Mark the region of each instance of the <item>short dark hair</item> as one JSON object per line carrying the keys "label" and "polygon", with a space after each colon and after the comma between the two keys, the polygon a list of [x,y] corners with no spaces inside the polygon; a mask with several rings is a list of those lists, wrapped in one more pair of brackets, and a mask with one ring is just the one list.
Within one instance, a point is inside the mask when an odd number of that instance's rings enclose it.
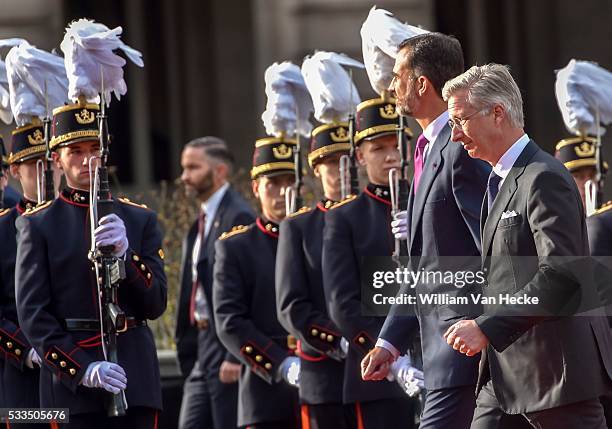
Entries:
{"label": "short dark hair", "polygon": [[418,76],[422,75],[427,77],[432,83],[437,93],[442,97],[442,89],[445,82],[459,75],[464,72],[464,61],[462,49],[460,42],[455,37],[435,32],[422,34],[405,40],[399,45],[399,51],[408,49],[407,59],[409,68]]}
{"label": "short dark hair", "polygon": [[229,167],[230,171],[232,170],[235,162],[234,156],[229,149],[226,142],[220,138],[213,136],[205,136],[189,141],[185,146],[186,149],[187,147],[194,148],[199,148],[203,150],[205,155],[215,160],[223,163]]}

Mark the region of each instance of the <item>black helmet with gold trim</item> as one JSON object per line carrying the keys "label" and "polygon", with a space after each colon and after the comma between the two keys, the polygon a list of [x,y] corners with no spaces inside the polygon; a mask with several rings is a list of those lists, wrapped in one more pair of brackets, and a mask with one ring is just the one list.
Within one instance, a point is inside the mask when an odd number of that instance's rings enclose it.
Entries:
{"label": "black helmet with gold trim", "polygon": [[283,137],[268,137],[268,138],[257,139],[253,156],[253,166],[251,170],[251,178],[255,179],[261,176],[269,176],[281,174],[290,174],[294,173],[295,167],[295,161],[294,152],[298,146],[296,140]]}
{"label": "black helmet with gold trim", "polygon": [[31,159],[42,157],[46,154],[46,148],[44,136],[44,128],[42,122],[39,118],[33,118],[32,123],[19,127],[12,131],[10,152],[7,160],[9,164],[19,163]]}
{"label": "black helmet with gold trim", "polygon": [[330,155],[336,153],[348,153],[351,147],[350,142],[349,127],[347,122],[340,122],[339,123],[325,124],[314,129],[311,134],[310,150],[308,156],[308,161],[311,168],[314,168],[319,161]]}
{"label": "black helmet with gold trim", "polygon": [[[576,136],[578,137],[567,138],[558,142],[556,146],[555,157],[561,161],[570,172],[572,172],[583,167],[591,167],[595,168],[597,163],[596,156],[596,138],[588,136]],[[606,162],[603,169],[607,170],[608,166]]]}
{"label": "black helmet with gold trim", "polygon": [[50,143],[50,148],[54,150],[60,147],[79,142],[86,141],[95,140],[99,138],[99,128],[97,118],[99,108],[98,104],[88,103],[83,99],[79,99],[77,103],[70,104],[53,109],[52,132],[52,137]]}
{"label": "black helmet with gold trim", "polygon": [[[397,128],[400,120],[400,116],[396,110],[396,101],[393,97],[383,96],[378,98],[367,100],[362,102],[357,106],[355,144],[360,145],[364,140],[390,134],[397,132]],[[403,130],[410,139],[412,136],[412,131],[406,126]]]}

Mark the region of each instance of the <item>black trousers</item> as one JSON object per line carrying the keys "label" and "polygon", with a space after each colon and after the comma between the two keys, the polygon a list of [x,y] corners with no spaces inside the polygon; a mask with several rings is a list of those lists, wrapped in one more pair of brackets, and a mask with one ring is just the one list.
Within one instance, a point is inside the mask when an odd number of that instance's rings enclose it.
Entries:
{"label": "black trousers", "polygon": [[179,419],[179,429],[198,429],[202,428],[213,429],[233,429],[237,427],[237,417],[238,383],[226,384],[219,380],[218,371],[203,372],[194,370],[187,379],[185,383]]}
{"label": "black trousers", "polygon": [[108,428],[115,429],[158,429],[158,422],[159,410],[143,407],[129,407],[125,416],[121,417],[109,417],[104,413],[88,413],[84,414],[70,415],[68,424],[51,425],[52,428],[56,427],[70,429],[104,429]]}
{"label": "black trousers", "polygon": [[445,429],[449,428],[460,429],[469,429],[476,404],[475,391],[475,386],[465,386],[427,391],[426,398],[419,429]]}
{"label": "black trousers", "polygon": [[301,404],[301,413],[302,429],[354,429],[355,419],[355,407],[352,405],[344,405],[340,403],[331,403],[327,404]]}
{"label": "black trousers", "polygon": [[570,404],[541,411],[519,415],[509,415],[504,413],[500,406],[494,393],[491,380],[481,390],[476,401],[477,407],[475,411],[471,429],[518,429],[526,428],[549,429],[605,429],[606,427],[603,409],[599,398]]}
{"label": "black trousers", "polygon": [[391,428],[414,429],[417,427],[415,420],[415,409],[416,401],[407,396],[404,398],[398,398],[364,402],[360,402],[356,404],[356,421],[353,427],[360,429],[376,429]]}

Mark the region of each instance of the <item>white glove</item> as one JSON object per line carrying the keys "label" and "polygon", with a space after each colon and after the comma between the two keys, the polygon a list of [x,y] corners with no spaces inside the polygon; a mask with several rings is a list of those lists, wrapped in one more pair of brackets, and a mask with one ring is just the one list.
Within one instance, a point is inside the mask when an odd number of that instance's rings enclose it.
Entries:
{"label": "white glove", "polygon": [[99,224],[94,233],[94,237],[97,248],[108,246],[114,246],[113,255],[117,257],[122,257],[126,252],[129,246],[124,221],[115,214],[110,214],[99,219]]}
{"label": "white glove", "polygon": [[328,352],[327,355],[334,359],[335,360],[340,362],[344,360],[346,357],[348,353],[349,344],[347,340],[343,337],[342,337],[338,348]]}
{"label": "white glove", "polygon": [[90,364],[81,382],[85,387],[94,388],[102,388],[116,395],[126,388],[127,384],[127,378],[124,370],[120,365],[105,361],[97,361]]}
{"label": "white glove", "polygon": [[28,368],[33,369],[34,365],[38,365],[40,367],[42,363],[42,360],[34,349],[35,348],[31,348],[26,357],[25,363]]}
{"label": "white glove", "polygon": [[408,236],[408,220],[407,211],[406,210],[398,212],[394,215],[394,219],[391,223],[392,232],[394,235],[395,239],[402,240],[407,240]]}
{"label": "white glove", "polygon": [[412,366],[410,357],[407,355],[401,355],[396,361],[391,364],[389,375],[387,377],[389,381],[395,380],[410,397],[417,395],[424,386],[424,381],[423,372]]}
{"label": "white glove", "polygon": [[294,387],[299,387],[300,365],[300,361],[298,357],[293,356],[289,356],[284,359],[279,368],[279,371],[282,379],[290,385]]}

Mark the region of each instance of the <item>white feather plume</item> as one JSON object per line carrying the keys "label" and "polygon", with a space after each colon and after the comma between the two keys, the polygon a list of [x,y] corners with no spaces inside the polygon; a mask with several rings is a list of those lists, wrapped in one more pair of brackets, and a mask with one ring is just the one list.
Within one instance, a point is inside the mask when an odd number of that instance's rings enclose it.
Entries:
{"label": "white feather plume", "polygon": [[6,56],[6,66],[10,95],[11,109],[17,126],[23,126],[32,122],[32,118],[43,118],[51,113],[52,109],[64,104],[68,99],[68,82],[62,58],[58,56],[37,48],[24,41],[19,45],[12,48]]}
{"label": "white feather plume", "polygon": [[268,135],[279,137],[282,135],[293,136],[298,132],[302,135],[309,136],[312,129],[312,125],[309,118],[313,110],[313,104],[299,67],[291,62],[286,61],[281,63],[275,63],[268,67],[265,73],[265,92],[267,96],[267,102],[266,109],[261,117]]}
{"label": "white feather plume", "polygon": [[122,27],[111,29],[102,24],[86,19],[81,19],[71,23],[66,30],[64,38],[60,46],[65,56],[64,60],[69,82],[69,97],[74,101],[81,95],[91,101],[97,100],[98,94],[102,92],[101,76],[103,76],[105,102],[110,103],[111,91],[118,99],[127,92],[127,87],[123,77],[123,67],[127,62],[113,51],[120,49],[136,66],[143,67],[142,54],[121,41]]}
{"label": "white feather plume", "polygon": [[[0,120],[7,124],[11,124],[13,117],[10,105],[10,95],[5,62],[0,59]],[[0,40],[0,48],[12,47],[26,41],[24,39],[16,38],[11,38],[9,39]]]}
{"label": "white feather plume", "polygon": [[306,86],[310,93],[314,107],[314,115],[317,120],[325,124],[348,120],[349,113],[353,111],[361,100],[357,89],[351,79],[349,74],[343,66],[364,69],[363,64],[345,55],[332,52],[319,51],[304,60],[301,70]]}
{"label": "white feather plume", "polygon": [[429,32],[427,30],[400,22],[389,12],[383,9],[377,9],[374,5],[362,26],[361,31],[363,57],[366,70],[372,87],[379,95],[388,88],[392,79],[392,72],[400,43],[409,38]]}
{"label": "white feather plume", "polygon": [[[566,126],[569,131],[576,134],[582,134],[597,135],[596,113],[599,109],[600,122],[605,125],[612,123],[612,73],[592,62],[584,61],[579,61],[572,59],[567,66],[557,72],[555,87],[556,98]],[[599,134],[603,134],[605,130],[601,126]]]}

